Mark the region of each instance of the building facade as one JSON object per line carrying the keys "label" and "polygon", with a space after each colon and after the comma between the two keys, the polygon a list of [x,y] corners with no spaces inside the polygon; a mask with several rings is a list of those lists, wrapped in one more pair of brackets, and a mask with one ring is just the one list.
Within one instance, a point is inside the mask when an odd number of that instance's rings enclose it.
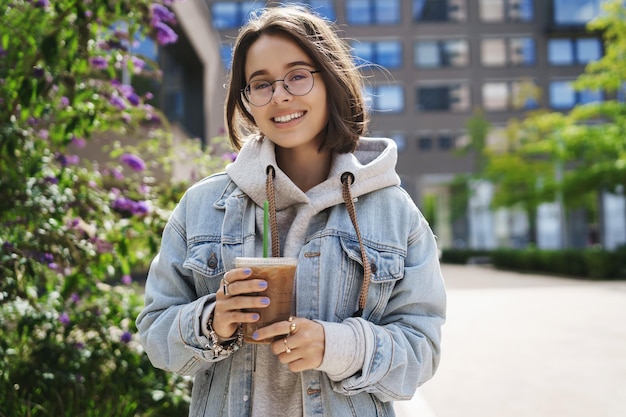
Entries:
{"label": "building facade", "polygon": [[[585,24],[601,12],[601,0],[311,0],[293,2],[309,6],[320,14],[336,22],[353,47],[355,59],[368,79],[366,91],[372,116],[371,134],[394,138],[399,148],[398,171],[407,190],[421,207],[430,196],[437,216],[435,229],[443,246],[453,245],[455,241],[470,242],[477,229],[493,237],[495,220],[472,220],[472,215],[453,219],[449,203],[450,183],[456,175],[474,172],[476,165],[475,154],[459,152],[469,143],[467,120],[479,111],[491,126],[488,142],[493,144],[503,137],[503,128],[511,118],[522,118],[527,110],[541,108],[566,111],[577,104],[603,99],[601,91],[575,92],[570,84],[584,69],[586,64],[601,57],[603,50],[600,34],[586,33]],[[177,121],[194,135],[206,139],[223,131],[224,87],[232,46],[238,30],[252,12],[263,7],[288,2],[264,1],[186,0],[176,6],[183,40],[166,51],[162,60],[165,77],[162,106],[171,120]],[[481,207],[481,202],[473,201],[474,206]]]}

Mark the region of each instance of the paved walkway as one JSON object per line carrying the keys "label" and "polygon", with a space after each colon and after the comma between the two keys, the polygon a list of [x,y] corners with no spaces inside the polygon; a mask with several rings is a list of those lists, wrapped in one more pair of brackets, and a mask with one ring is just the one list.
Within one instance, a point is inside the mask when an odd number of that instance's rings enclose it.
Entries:
{"label": "paved walkway", "polygon": [[397,417],[626,417],[626,281],[598,282],[500,271],[482,266],[464,266],[442,265],[448,291],[448,320],[444,328],[442,361],[438,372],[433,379],[420,388],[413,401],[396,403]]}

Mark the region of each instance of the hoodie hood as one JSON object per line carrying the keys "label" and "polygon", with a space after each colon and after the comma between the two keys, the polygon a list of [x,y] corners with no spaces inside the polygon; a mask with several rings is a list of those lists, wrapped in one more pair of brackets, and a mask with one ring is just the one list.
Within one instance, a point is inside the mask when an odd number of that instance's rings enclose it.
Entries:
{"label": "hoodie hood", "polygon": [[353,153],[339,154],[334,155],[328,178],[305,193],[294,184],[290,179],[276,164],[274,145],[269,139],[262,137],[254,137],[245,142],[235,162],[226,167],[226,171],[235,184],[262,209],[263,203],[267,198],[265,185],[268,166],[273,166],[275,171],[274,183],[276,207],[277,212],[293,207],[297,210],[292,224],[286,237],[283,256],[296,256],[304,241],[309,222],[316,214],[330,207],[343,203],[341,176],[348,171],[353,174],[352,194],[354,198],[386,187],[400,185],[400,180],[395,170],[397,158],[397,150],[394,140],[383,138],[360,138],[357,148]]}

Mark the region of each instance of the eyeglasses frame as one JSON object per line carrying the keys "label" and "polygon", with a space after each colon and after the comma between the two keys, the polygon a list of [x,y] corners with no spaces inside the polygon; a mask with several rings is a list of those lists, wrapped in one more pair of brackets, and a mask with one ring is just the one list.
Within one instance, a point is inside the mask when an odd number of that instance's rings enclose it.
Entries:
{"label": "eyeglasses frame", "polygon": [[[282,82],[284,83],[286,78],[281,79],[277,79],[273,81],[269,82],[272,90],[272,93],[268,101],[264,105],[259,105],[252,103],[248,97],[246,92],[250,92],[250,86],[251,82],[247,83],[245,87],[240,90],[242,95],[249,104],[256,107],[261,107],[265,106],[271,102],[275,91],[274,84],[277,82]],[[307,71],[312,75],[323,72],[320,70],[311,70],[304,68],[296,68],[286,72],[285,76],[294,71],[298,70],[302,70]],[[301,94],[294,94],[287,88],[284,89],[291,95],[294,96],[305,96],[311,92],[315,84],[314,85],[314,81],[311,88],[307,93]]]}

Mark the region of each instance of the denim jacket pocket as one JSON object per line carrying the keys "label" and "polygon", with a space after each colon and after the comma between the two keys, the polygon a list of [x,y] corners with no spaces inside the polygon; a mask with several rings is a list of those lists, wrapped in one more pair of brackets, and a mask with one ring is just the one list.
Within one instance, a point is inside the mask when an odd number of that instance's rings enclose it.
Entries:
{"label": "denim jacket pocket", "polygon": [[225,272],[221,254],[221,243],[216,241],[198,240],[200,241],[190,242],[188,248],[188,255],[184,262],[183,266],[193,271],[195,289],[198,297],[217,292],[219,288],[220,280]]}
{"label": "denim jacket pocket", "polygon": [[[376,323],[381,317],[397,281],[404,277],[404,256],[396,251],[390,250],[383,247],[374,247],[365,245],[365,250],[370,263],[372,273],[368,295],[363,317],[370,321]],[[360,247],[358,241],[342,237],[340,241],[343,252],[342,261],[342,270],[343,282],[341,286],[341,292],[336,309],[338,318],[343,319],[351,316],[358,309],[358,300],[363,282],[363,270]]]}

